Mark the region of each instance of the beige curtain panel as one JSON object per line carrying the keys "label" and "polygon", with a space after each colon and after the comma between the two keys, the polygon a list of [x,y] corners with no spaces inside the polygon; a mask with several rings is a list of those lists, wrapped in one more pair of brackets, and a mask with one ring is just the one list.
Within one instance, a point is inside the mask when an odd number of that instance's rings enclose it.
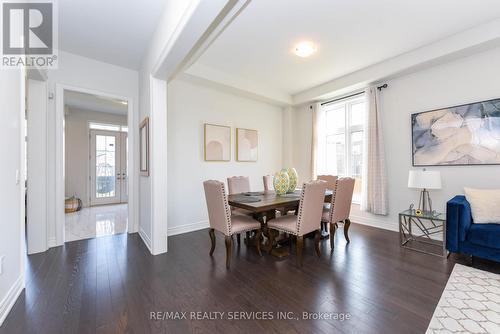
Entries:
{"label": "beige curtain panel", "polygon": [[379,215],[388,215],[387,180],[384,146],[382,129],[381,114],[379,99],[379,92],[375,85],[366,89],[367,109],[365,127],[365,144],[363,170],[363,182],[361,210]]}
{"label": "beige curtain panel", "polygon": [[312,131],[311,154],[310,171],[311,169],[311,180],[316,180],[317,176],[317,159],[318,143],[319,123],[321,119],[320,115],[321,103],[316,103],[311,105],[312,111],[312,124],[313,126]]}

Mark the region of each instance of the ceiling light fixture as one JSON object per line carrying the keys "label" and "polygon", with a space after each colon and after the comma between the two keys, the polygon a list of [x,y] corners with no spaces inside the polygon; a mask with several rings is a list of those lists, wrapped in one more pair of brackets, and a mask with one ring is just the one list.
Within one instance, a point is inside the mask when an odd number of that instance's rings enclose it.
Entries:
{"label": "ceiling light fixture", "polygon": [[315,44],[311,42],[307,41],[304,41],[297,44],[296,45],[294,49],[294,53],[298,56],[303,58],[311,56],[312,54],[316,52],[317,48]]}

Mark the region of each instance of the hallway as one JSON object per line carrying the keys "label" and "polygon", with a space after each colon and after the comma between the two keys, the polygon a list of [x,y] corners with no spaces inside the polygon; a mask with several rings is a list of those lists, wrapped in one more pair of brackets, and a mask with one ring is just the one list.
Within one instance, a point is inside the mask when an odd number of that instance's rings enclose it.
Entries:
{"label": "hallway", "polygon": [[88,208],[84,208],[80,211],[73,213],[69,213],[65,215],[65,240],[66,242],[123,233],[127,232],[128,224],[128,204],[118,204],[116,205],[112,205],[96,206]]}

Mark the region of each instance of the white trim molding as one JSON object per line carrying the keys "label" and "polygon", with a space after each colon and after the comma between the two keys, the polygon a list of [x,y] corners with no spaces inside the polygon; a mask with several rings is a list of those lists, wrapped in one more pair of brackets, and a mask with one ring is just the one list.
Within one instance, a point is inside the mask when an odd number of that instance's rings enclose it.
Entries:
{"label": "white trim molding", "polygon": [[187,233],[209,228],[210,226],[208,221],[202,221],[194,223],[188,224],[187,224],[174,227],[168,229],[168,236],[172,236]]}
{"label": "white trim molding", "polygon": [[386,230],[394,231],[398,232],[399,230],[398,223],[397,221],[393,223],[387,221],[382,219],[379,219],[357,215],[350,215],[350,220],[354,223],[360,224],[361,225],[365,225],[369,226]]}
{"label": "white trim molding", "polygon": [[9,290],[4,298],[0,303],[0,326],[1,326],[20,295],[24,288],[24,275],[20,275]]}
{"label": "white trim molding", "polygon": [[146,246],[150,252],[151,254],[152,252],[151,241],[147,234],[143,229],[141,225],[139,228],[139,235],[141,238],[143,242]]}

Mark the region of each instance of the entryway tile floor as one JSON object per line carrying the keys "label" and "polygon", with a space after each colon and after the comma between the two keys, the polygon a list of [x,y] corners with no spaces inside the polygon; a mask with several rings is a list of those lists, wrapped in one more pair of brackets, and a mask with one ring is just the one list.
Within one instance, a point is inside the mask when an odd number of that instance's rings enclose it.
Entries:
{"label": "entryway tile floor", "polygon": [[105,236],[127,232],[128,222],[128,204],[118,204],[116,205],[107,205],[84,208],[81,211],[65,214],[65,242]]}

